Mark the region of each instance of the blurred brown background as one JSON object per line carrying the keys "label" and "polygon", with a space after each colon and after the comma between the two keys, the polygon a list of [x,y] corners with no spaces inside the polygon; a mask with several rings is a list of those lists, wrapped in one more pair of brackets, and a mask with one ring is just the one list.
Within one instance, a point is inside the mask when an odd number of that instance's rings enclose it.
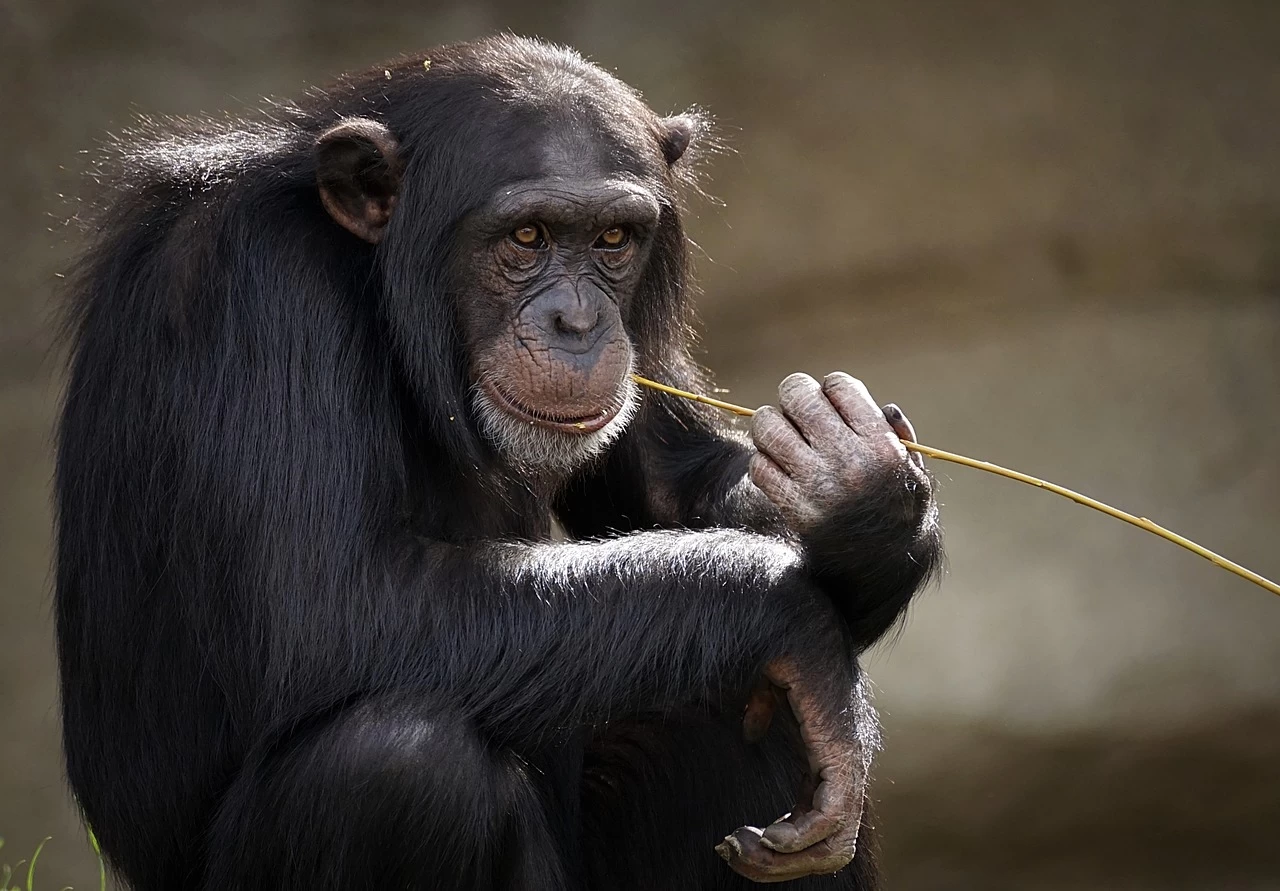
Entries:
{"label": "blurred brown background", "polygon": [[[662,111],[700,104],[715,113],[735,153],[716,159],[709,187],[726,205],[696,204],[706,360],[739,402],[762,404],[786,372],[847,369],[908,410],[926,442],[1035,472],[1153,517],[1274,578],[1280,573],[1280,2],[1259,1],[797,3],[398,3],[307,0],[200,2],[0,0],[0,632],[0,829],[10,863],[53,834],[37,877],[43,888],[96,886],[96,873],[60,781],[48,590],[50,432],[59,384],[47,324],[56,278],[76,246],[71,216],[85,150],[136,115],[234,111],[410,49],[507,29],[571,43],[635,85]],[[902,889],[1280,888],[1280,601],[1167,544],[1045,494],[967,470],[934,464],[942,486],[951,568],[943,587],[922,597],[903,636],[870,660],[888,735],[877,784],[891,886]]]}

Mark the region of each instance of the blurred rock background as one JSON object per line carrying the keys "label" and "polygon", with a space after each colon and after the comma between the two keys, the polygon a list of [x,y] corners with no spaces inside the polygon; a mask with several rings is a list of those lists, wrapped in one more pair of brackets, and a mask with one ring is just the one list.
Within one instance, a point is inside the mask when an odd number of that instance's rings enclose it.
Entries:
{"label": "blurred rock background", "polygon": [[[1280,574],[1280,2],[1265,0],[772,3],[397,2],[0,0],[0,717],[0,829],[9,863],[52,834],[38,876],[42,887],[93,887],[97,875],[60,778],[49,600],[49,442],[59,383],[47,325],[56,282],[77,244],[71,227],[85,150],[135,116],[245,110],[264,95],[289,96],[338,72],[416,48],[506,29],[571,43],[643,90],[660,111],[698,104],[714,112],[733,151],[714,160],[708,189],[725,203],[695,202],[706,361],[739,402],[762,404],[786,372],[847,369],[908,410],[926,442],[1025,469],[1148,515],[1274,578]],[[903,635],[870,659],[888,736],[877,785],[891,887],[906,889],[1280,889],[1280,602],[1172,546],[1040,492],[963,469],[937,464],[949,541],[949,577],[920,600]]]}

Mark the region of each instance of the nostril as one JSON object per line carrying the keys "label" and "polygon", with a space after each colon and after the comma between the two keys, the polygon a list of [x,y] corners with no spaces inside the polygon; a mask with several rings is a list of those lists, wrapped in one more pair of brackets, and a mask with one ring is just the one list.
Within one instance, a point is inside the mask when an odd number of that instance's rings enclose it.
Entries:
{"label": "nostril", "polygon": [[562,333],[582,335],[587,334],[595,328],[598,321],[598,313],[584,308],[568,311],[556,312],[555,317],[555,328]]}

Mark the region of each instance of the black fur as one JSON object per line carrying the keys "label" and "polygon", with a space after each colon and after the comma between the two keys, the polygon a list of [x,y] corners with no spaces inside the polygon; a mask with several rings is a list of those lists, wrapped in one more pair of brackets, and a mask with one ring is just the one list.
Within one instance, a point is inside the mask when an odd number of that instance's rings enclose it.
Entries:
{"label": "black fur", "polygon": [[[607,458],[556,490],[543,490],[505,469],[473,427],[451,293],[451,232],[477,201],[526,174],[547,121],[564,107],[586,108],[631,169],[665,197],[658,242],[628,323],[642,373],[690,387],[700,383],[685,350],[686,249],[675,192],[696,145],[671,168],[670,131],[627,88],[571,53],[530,41],[503,38],[447,48],[351,78],[252,123],[176,124],[134,133],[74,292],[68,332],[74,349],[58,444],[57,626],[69,782],[114,868],[136,889],[287,888],[743,888],[712,847],[742,823],[764,824],[789,809],[804,764],[794,726],[784,715],[762,745],[741,742],[740,704],[766,658],[787,653],[829,675],[832,707],[847,699],[857,671],[852,652],[888,629],[934,561],[937,532],[875,522],[877,501],[829,548],[853,555],[864,582],[834,584],[814,570],[815,553],[788,539],[762,496],[743,480],[748,449],[708,409],[653,396]],[[317,194],[314,140],[331,125],[352,116],[376,119],[396,135],[405,164],[398,207],[381,245],[360,242],[326,216]],[[800,882],[795,887],[874,887],[870,827],[842,879]],[[553,508],[577,542],[548,542]]]}

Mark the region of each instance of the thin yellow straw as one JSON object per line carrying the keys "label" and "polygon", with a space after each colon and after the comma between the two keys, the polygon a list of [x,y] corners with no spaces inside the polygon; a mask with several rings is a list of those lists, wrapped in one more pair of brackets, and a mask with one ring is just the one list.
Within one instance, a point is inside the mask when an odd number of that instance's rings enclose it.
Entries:
{"label": "thin yellow straw", "polygon": [[[1280,585],[1206,548],[1143,517],[1138,517],[1056,484],[998,465],[904,440],[903,445],[909,450],[937,459],[981,470],[1044,489],[1152,533],[1184,548],[1226,570],[1258,585],[1273,594],[1280,595]],[[676,388],[633,374],[632,379],[640,385],[744,416],[753,416],[755,410]]]}

